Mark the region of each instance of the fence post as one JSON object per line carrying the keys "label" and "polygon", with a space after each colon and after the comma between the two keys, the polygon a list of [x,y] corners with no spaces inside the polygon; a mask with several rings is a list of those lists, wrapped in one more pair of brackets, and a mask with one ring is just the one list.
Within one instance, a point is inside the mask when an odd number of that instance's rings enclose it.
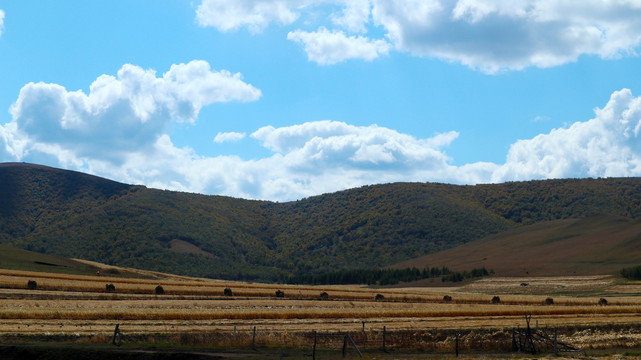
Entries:
{"label": "fence post", "polygon": [[386,326],[384,326],[383,331],[383,337],[382,342],[383,348],[383,352],[387,352],[386,349]]}
{"label": "fence post", "polygon": [[455,349],[456,357],[460,356],[459,355],[459,334],[457,331],[455,341]]}
{"label": "fence post", "polygon": [[365,321],[362,321],[362,332],[365,332]]}
{"label": "fence post", "polygon": [[314,360],[316,359],[315,355],[316,351],[317,339],[317,333],[314,329],[314,343],[313,348],[312,359]]}
{"label": "fence post", "polygon": [[[121,341],[122,341],[120,335],[119,337],[120,333],[119,328],[119,324],[116,324],[116,325],[113,337],[112,344],[115,345],[120,345]],[[116,339],[118,336],[118,344],[116,344]]]}
{"label": "fence post", "polygon": [[256,326],[254,326],[253,329],[252,341],[252,345],[251,346],[252,350],[255,350],[255,342],[256,330]]}
{"label": "fence post", "polygon": [[346,341],[348,338],[355,349],[358,353],[361,358],[363,357],[363,356],[358,347],[354,341],[348,333],[346,336]]}
{"label": "fence post", "polygon": [[344,340],[344,342],[342,350],[342,357],[344,358],[346,357],[347,343],[347,335],[345,335]]}

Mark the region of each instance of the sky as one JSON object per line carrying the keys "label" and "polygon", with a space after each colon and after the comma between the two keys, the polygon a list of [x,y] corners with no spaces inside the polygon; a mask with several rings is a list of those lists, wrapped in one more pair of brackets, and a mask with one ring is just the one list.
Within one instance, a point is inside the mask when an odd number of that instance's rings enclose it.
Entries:
{"label": "sky", "polygon": [[38,0],[28,1],[0,0],[0,162],[29,162],[89,173],[126,183],[164,189],[274,201],[289,201],[364,185],[395,182],[492,183],[538,179],[641,176],[641,0],[351,0],[165,0]]}

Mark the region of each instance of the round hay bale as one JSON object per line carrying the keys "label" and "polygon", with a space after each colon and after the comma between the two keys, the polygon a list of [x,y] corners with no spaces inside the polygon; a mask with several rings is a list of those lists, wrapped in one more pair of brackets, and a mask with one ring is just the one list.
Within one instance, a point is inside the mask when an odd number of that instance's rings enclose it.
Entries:
{"label": "round hay bale", "polygon": [[604,298],[600,298],[598,302],[598,305],[602,306],[606,306],[608,303],[608,301]]}

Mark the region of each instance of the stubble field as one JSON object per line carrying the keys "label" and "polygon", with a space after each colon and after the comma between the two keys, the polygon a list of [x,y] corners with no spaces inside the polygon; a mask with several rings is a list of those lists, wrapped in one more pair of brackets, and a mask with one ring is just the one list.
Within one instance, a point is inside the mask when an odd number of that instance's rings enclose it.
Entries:
{"label": "stubble field", "polygon": [[[386,350],[432,353],[449,353],[454,351],[456,336],[462,352],[511,352],[514,346],[512,329],[526,327],[525,317],[531,315],[530,327],[550,335],[556,328],[559,341],[581,351],[612,348],[633,350],[641,348],[641,297],[637,297],[638,283],[624,283],[606,276],[538,278],[490,278],[458,287],[422,287],[375,289],[358,286],[297,286],[243,283],[148,274],[144,279],[76,275],[0,270],[0,342],[45,341],[84,343],[111,343],[117,323],[125,343],[166,344],[225,348],[236,347],[268,347],[311,348],[315,332],[319,349],[340,349],[344,344],[346,333],[363,349],[381,349],[385,340]],[[37,289],[27,289],[28,280],[36,281]],[[107,293],[105,284],[114,284],[115,291]],[[165,294],[154,294],[158,285],[162,286]],[[232,290],[232,296],[224,295],[224,288]],[[491,303],[495,296],[501,297],[499,303]],[[284,293],[284,297],[276,297],[277,289]],[[549,347],[539,351],[552,351]]]}

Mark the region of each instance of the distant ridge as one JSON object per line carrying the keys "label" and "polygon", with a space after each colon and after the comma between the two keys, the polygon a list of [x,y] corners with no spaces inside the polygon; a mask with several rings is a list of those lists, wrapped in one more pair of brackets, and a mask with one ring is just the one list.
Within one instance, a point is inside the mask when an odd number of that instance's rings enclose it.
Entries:
{"label": "distant ridge", "polygon": [[387,266],[451,248],[508,230],[521,231],[525,225],[568,219],[579,219],[602,214],[635,219],[641,215],[641,180],[637,178],[591,179],[567,179],[468,186],[426,183],[399,183],[368,186],[282,203],[183,193],[123,184],[83,173],[24,163],[2,163],[0,170],[0,243],[44,253],[103,262],[109,264],[180,274],[249,280],[278,281],[294,275],[352,268],[371,268]]}

